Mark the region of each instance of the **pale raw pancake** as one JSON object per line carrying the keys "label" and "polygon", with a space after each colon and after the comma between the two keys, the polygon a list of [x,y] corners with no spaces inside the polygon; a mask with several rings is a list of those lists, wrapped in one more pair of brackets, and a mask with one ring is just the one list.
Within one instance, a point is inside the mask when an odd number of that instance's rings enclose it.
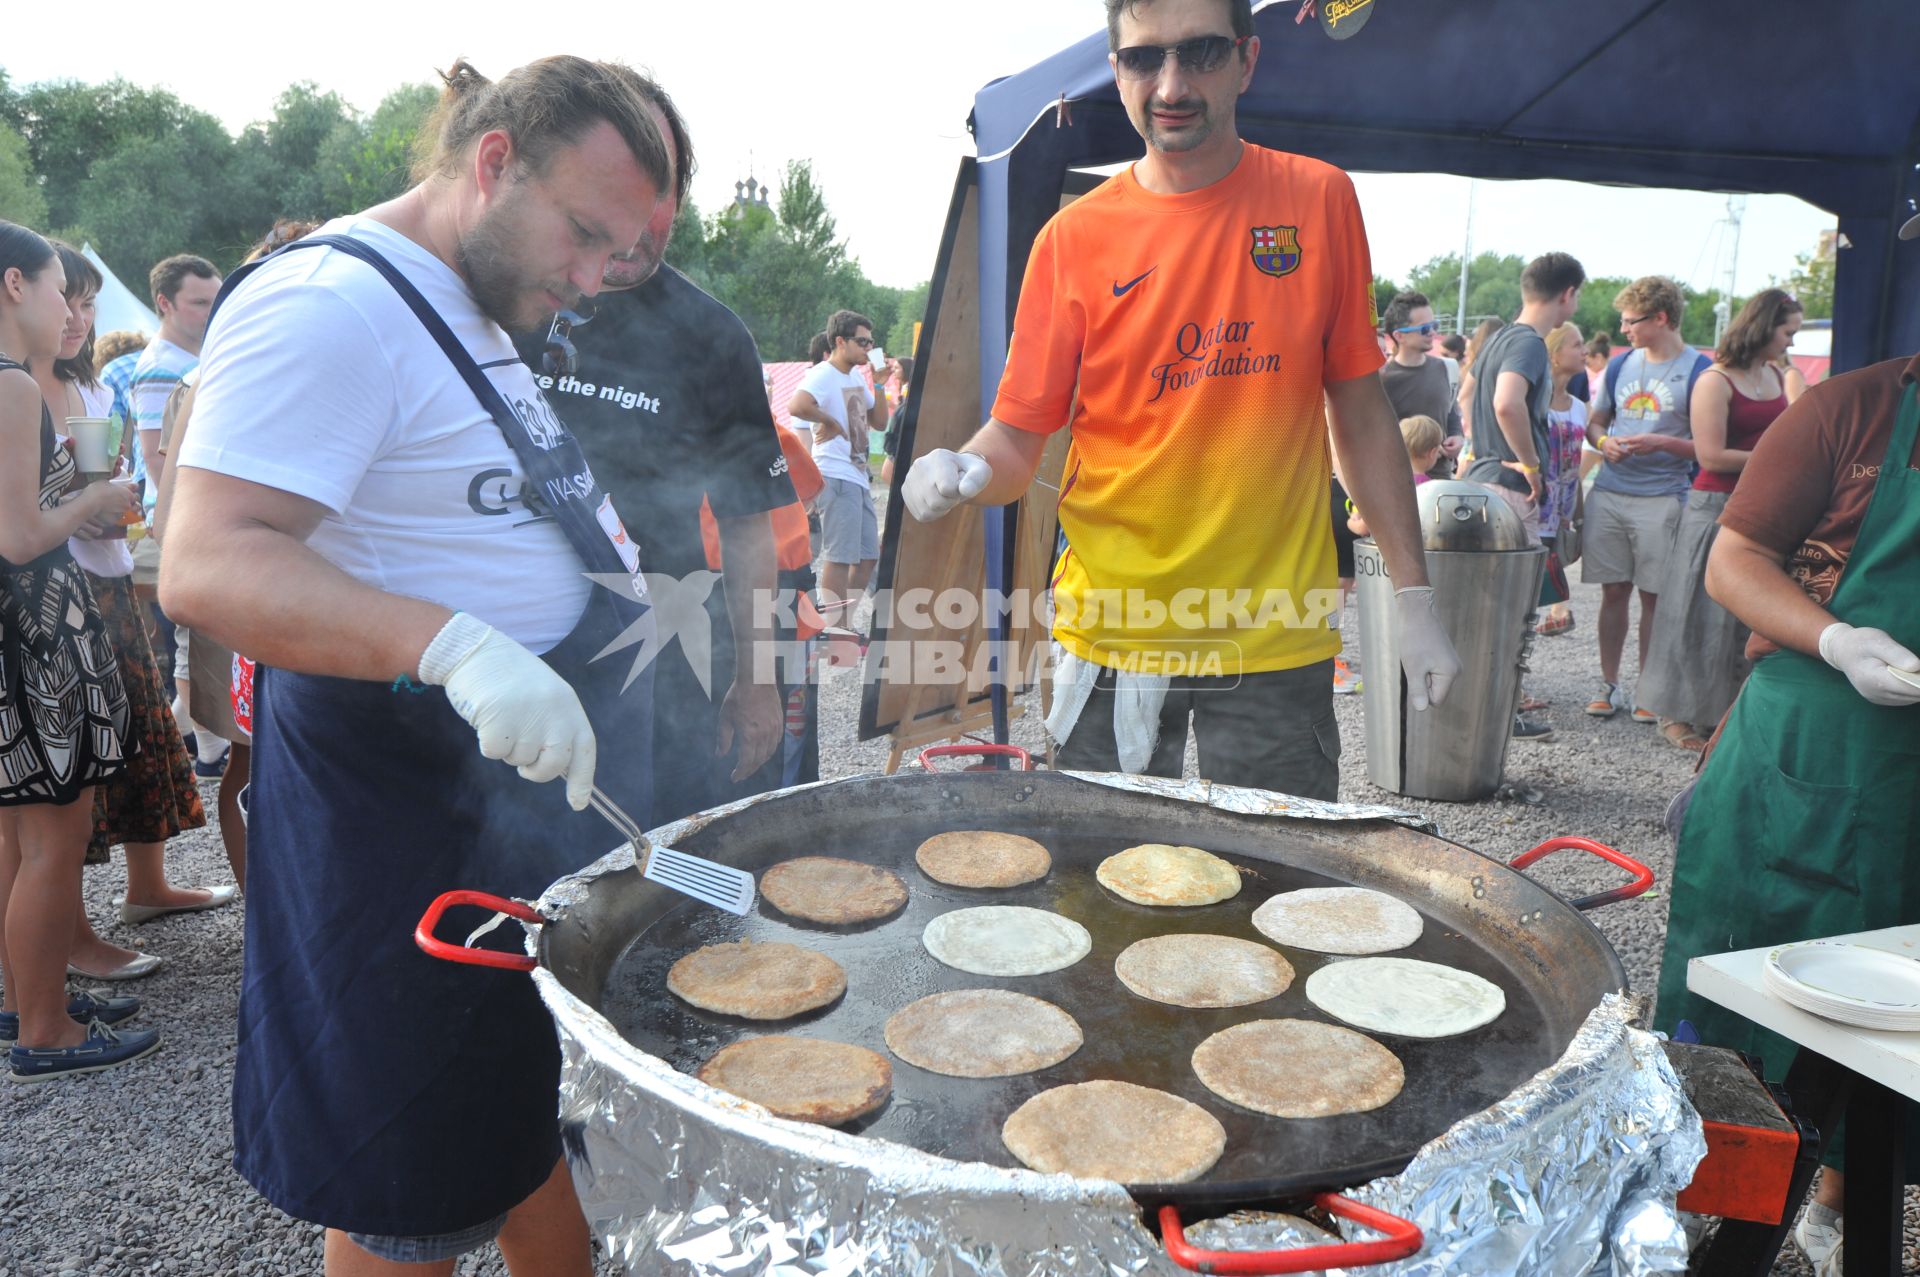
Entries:
{"label": "pale raw pancake", "polygon": [[821,953],[792,944],[739,942],[706,946],[678,960],[667,973],[668,989],[694,1006],[727,1015],[760,1020],[787,1019],[831,1003],[846,991],[845,973],[838,963]]}
{"label": "pale raw pancake", "polygon": [[809,856],[782,862],[764,871],[758,884],[760,895],[781,912],[807,920],[829,924],[848,924],[874,920],[894,914],[908,902],[907,886],[897,874],[877,866],[835,857]]}
{"label": "pale raw pancake", "polygon": [[1035,1072],[1065,1060],[1081,1047],[1084,1035],[1072,1017],[1058,1007],[1039,999],[1005,990],[977,989],[934,994],[910,1004],[888,1019],[884,1032],[887,1047],[906,1062],[942,1075],[975,1078],[1001,1077]]}
{"label": "pale raw pancake", "polygon": [[1143,844],[1126,850],[1101,862],[1096,871],[1096,879],[1105,887],[1129,901],[1150,906],[1202,906],[1232,898],[1241,888],[1240,874],[1230,863],[1199,848],[1161,844]]}
{"label": "pale raw pancake", "polygon": [[1290,986],[1296,973],[1284,957],[1266,946],[1228,936],[1208,934],[1176,934],[1145,939],[1128,946],[1115,961],[1115,974],[1126,987],[1142,997],[1181,1007],[1214,1008],[1248,1005],[1276,997]]}
{"label": "pale raw pancake", "polygon": [[1008,888],[1043,878],[1050,869],[1051,858],[1045,847],[1032,839],[1018,835],[987,831],[954,831],[933,836],[921,844],[916,853],[917,864],[929,877],[944,884],[973,888]]}
{"label": "pale raw pancake", "polygon": [[1405,1075],[1401,1061],[1382,1045],[1362,1034],[1336,1026],[1296,1018],[1249,1021],[1218,1032],[1202,1042],[1192,1055],[1193,1070],[1209,1090],[1240,1106],[1282,1118],[1313,1118],[1370,1111],[1388,1103],[1403,1090]]}
{"label": "pale raw pancake", "polygon": [[1277,943],[1330,954],[1355,955],[1382,953],[1405,948],[1420,938],[1424,925],[1420,914],[1401,900],[1381,892],[1355,887],[1302,889],[1277,895],[1260,905],[1251,916],[1254,927]]}
{"label": "pale raw pancake", "polygon": [[923,944],[936,959],[956,969],[979,975],[1010,977],[1042,974],[1070,967],[1091,951],[1091,937],[1084,926],[1058,914],[1022,906],[983,906],[949,912],[933,919],[923,931]]}
{"label": "pale raw pancake", "polygon": [[720,1050],[695,1075],[708,1084],[764,1106],[777,1117],[836,1126],[876,1110],[887,1101],[891,1092],[892,1069],[886,1058],[869,1049],[831,1041],[787,1036],[775,1036],[739,1041]]}
{"label": "pale raw pancake", "polygon": [[1003,1142],[1022,1163],[1037,1171],[1111,1180],[1126,1184],[1188,1182],[1210,1170],[1225,1149],[1226,1133],[1220,1122],[1200,1106],[1168,1093],[1119,1081],[1094,1081],[1055,1088],[1033,1097],[1010,1115],[1003,1127]]}
{"label": "pale raw pancake", "polygon": [[1419,960],[1396,958],[1361,958],[1330,963],[1307,978],[1304,991],[1309,1000],[1335,1018],[1370,1031],[1420,1038],[1440,1038],[1461,1034],[1489,1023],[1503,1012],[1507,1001],[1501,988],[1470,972]]}

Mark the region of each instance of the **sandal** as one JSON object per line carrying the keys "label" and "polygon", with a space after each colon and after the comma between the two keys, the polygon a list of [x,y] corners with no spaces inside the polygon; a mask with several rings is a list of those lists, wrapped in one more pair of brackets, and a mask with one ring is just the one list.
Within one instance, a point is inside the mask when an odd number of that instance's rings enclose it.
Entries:
{"label": "sandal", "polygon": [[1528,713],[1546,709],[1550,706],[1550,702],[1533,696],[1528,696],[1517,706],[1517,713]]}
{"label": "sandal", "polygon": [[1574,628],[1575,622],[1571,613],[1557,619],[1551,617],[1544,619],[1536,624],[1535,631],[1539,636],[1555,636],[1563,634]]}
{"label": "sandal", "polygon": [[1659,723],[1659,732],[1667,742],[1690,753],[1698,753],[1704,750],[1708,742],[1690,724],[1668,719],[1661,719]]}

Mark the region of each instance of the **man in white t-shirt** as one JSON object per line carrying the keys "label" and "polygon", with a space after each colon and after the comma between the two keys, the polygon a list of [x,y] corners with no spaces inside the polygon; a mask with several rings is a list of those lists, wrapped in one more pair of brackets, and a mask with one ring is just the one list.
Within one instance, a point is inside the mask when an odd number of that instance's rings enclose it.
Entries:
{"label": "man in white t-shirt", "polygon": [[184,622],[256,660],[245,967],[233,1095],[236,1169],[287,1214],[325,1225],[328,1275],[451,1271],[455,1257],[496,1239],[513,1274],[590,1275],[588,1233],[563,1160],[554,1105],[560,1063],[551,1025],[528,981],[430,959],[410,939],[428,904],[453,887],[527,898],[617,841],[585,808],[597,786],[646,824],[650,769],[650,682],[641,663],[595,656],[633,641],[654,648],[630,537],[508,337],[597,292],[610,260],[635,250],[671,168],[638,75],[618,65],[552,56],[490,81],[461,60],[422,135],[436,146],[418,187],[268,255],[221,301],[208,336],[190,431],[177,456],[161,585],[163,603]]}
{"label": "man in white t-shirt", "polygon": [[873,342],[871,320],[844,308],[830,316],[826,333],[831,346],[829,355],[806,373],[787,407],[790,417],[813,425],[812,455],[826,482],[819,501],[823,565],[820,580],[824,602],[857,597],[865,588],[879,555],[879,529],[870,493],[869,432],[885,428],[887,408],[884,393],[876,394],[864,371]]}

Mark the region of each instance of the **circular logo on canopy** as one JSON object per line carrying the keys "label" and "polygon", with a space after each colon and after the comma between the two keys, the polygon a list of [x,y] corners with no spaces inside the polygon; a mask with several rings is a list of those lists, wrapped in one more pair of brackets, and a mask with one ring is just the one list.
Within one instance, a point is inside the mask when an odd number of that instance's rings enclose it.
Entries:
{"label": "circular logo on canopy", "polygon": [[1320,0],[1319,7],[1320,22],[1325,33],[1335,40],[1344,40],[1350,38],[1361,30],[1373,16],[1375,0]]}

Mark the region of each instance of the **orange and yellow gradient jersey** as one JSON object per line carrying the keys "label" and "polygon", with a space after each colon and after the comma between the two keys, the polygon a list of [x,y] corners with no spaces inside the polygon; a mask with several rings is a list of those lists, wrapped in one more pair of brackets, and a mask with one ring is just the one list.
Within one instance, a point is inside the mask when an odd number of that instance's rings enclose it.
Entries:
{"label": "orange and yellow gradient jersey", "polygon": [[1341,646],[1326,618],[1338,600],[1328,493],[1331,473],[1323,387],[1379,371],[1369,248],[1352,181],[1321,161],[1246,145],[1233,173],[1207,188],[1177,195],[1151,194],[1127,169],[1057,214],[1039,234],[1026,269],[1008,359],[992,415],[1011,426],[1038,433],[1073,431],[1058,507],[1065,544],[1054,570],[1055,638],[1083,660],[1146,672],[1235,674],[1295,668],[1330,658]]}

